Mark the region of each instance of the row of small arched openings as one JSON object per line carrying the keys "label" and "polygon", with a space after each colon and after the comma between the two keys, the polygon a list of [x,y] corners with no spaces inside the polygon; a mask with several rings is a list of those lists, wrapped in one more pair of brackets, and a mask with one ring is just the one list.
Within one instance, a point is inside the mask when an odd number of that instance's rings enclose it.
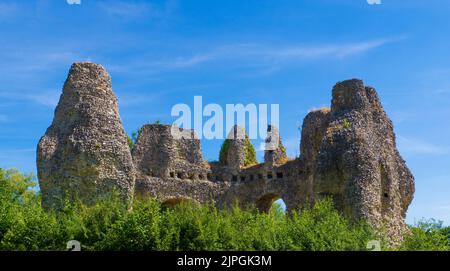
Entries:
{"label": "row of small arched openings", "polygon": [[212,174],[210,173],[205,174],[201,173],[194,173],[176,172],[170,172],[169,174],[170,178],[185,179],[190,179],[194,180],[197,179],[199,180],[212,179]]}
{"label": "row of small arched openings", "polygon": [[232,182],[236,182],[240,181],[243,182],[248,181],[246,180],[252,181],[256,179],[261,180],[265,177],[269,180],[271,180],[275,179],[279,180],[283,179],[284,175],[283,172],[277,172],[274,174],[273,172],[270,172],[266,173],[261,173],[255,174],[243,175],[237,176],[239,175],[233,175],[232,178]]}

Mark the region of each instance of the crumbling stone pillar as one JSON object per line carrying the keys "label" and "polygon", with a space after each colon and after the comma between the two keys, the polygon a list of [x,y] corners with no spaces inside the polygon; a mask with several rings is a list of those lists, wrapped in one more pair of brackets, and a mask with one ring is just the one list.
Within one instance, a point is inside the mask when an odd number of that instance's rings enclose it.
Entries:
{"label": "crumbling stone pillar", "polygon": [[53,122],[39,142],[37,152],[37,165],[39,182],[42,195],[42,205],[46,208],[52,208],[57,209],[61,207],[62,201],[66,198],[70,200],[76,198],[87,204],[91,204],[115,190],[120,194],[123,199],[128,200],[132,198],[135,178],[131,155],[118,110],[117,99],[112,90],[111,78],[102,66],[91,63],[74,63],[71,68],[55,113]]}
{"label": "crumbling stone pillar", "polygon": [[338,83],[333,89],[333,97],[329,123],[319,149],[314,177],[314,192],[317,197],[331,196],[339,209],[349,216],[355,218],[363,218],[378,228],[385,227],[393,245],[399,243],[406,228],[404,221],[407,209],[412,200],[414,191],[414,179],[397,149],[392,123],[387,116],[380,102],[375,89],[365,86],[361,80],[354,79]]}
{"label": "crumbling stone pillar", "polygon": [[237,125],[234,125],[227,138],[228,144],[225,156],[226,158],[225,163],[227,167],[232,174],[238,174],[245,165],[246,154],[245,147],[246,132],[245,129]]}
{"label": "crumbling stone pillar", "polygon": [[288,159],[286,154],[286,150],[282,143],[281,137],[278,128],[272,125],[269,125],[267,131],[267,137],[265,141],[265,147],[264,158],[265,166],[269,168],[285,163]]}

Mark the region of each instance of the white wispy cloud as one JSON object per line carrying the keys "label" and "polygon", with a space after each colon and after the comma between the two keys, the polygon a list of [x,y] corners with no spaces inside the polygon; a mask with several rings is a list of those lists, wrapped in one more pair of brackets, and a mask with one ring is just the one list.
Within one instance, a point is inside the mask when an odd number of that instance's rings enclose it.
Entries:
{"label": "white wispy cloud", "polygon": [[197,52],[187,56],[182,56],[166,59],[154,59],[154,57],[145,57],[140,56],[139,59],[132,60],[126,65],[110,65],[117,71],[134,71],[155,73],[179,69],[186,69],[217,62],[226,62],[230,65],[236,65],[259,69],[265,69],[269,66],[271,71],[277,70],[281,67],[294,64],[301,61],[328,58],[335,59],[341,59],[362,54],[387,44],[403,40],[402,36],[397,38],[389,38],[337,44],[295,45],[273,45],[254,43],[241,43],[224,45],[206,49],[201,52]]}
{"label": "white wispy cloud", "polygon": [[13,87],[19,87],[22,83],[42,80],[42,74],[50,74],[63,69],[67,70],[73,62],[80,61],[85,61],[88,57],[83,53],[81,53],[82,49],[76,48],[76,45],[65,44],[61,44],[57,46],[45,46],[35,47],[24,45],[19,45],[15,46],[6,44],[0,44],[0,58],[3,60],[0,64],[0,73],[5,74],[3,85],[3,87],[6,81],[14,82]]}
{"label": "white wispy cloud", "polygon": [[171,59],[151,60],[147,58],[141,58],[137,60],[133,60],[129,61],[126,65],[113,63],[107,65],[110,71],[117,72],[129,72],[133,73],[137,72],[144,73],[157,73],[171,71],[173,70],[186,69],[200,65],[217,59],[214,55],[208,54],[201,54],[185,57],[176,57]]}
{"label": "white wispy cloud", "polygon": [[61,91],[48,91],[43,93],[27,95],[26,94],[25,98],[34,102],[38,104],[50,107],[55,107],[58,103],[61,93]]}
{"label": "white wispy cloud", "polygon": [[225,58],[243,58],[247,57],[252,58],[261,58],[261,59],[278,61],[287,60],[302,60],[328,57],[337,58],[343,58],[364,53],[368,51],[382,46],[386,44],[400,40],[400,38],[394,38],[390,39],[383,39],[337,44],[329,43],[331,44],[302,45],[280,46],[275,45],[253,44],[238,44],[219,47],[208,54],[209,59],[222,57]]}
{"label": "white wispy cloud", "polygon": [[[60,97],[61,91],[44,91],[40,92],[37,94],[31,93],[17,92],[8,92],[2,91],[4,92],[0,92],[0,97],[12,100],[26,101],[30,101],[40,105],[51,107],[55,107],[56,106],[58,102]],[[1,117],[0,120],[1,122]]]}
{"label": "white wispy cloud", "polygon": [[186,68],[190,67],[209,61],[213,60],[215,58],[214,55],[208,54],[204,54],[206,55],[195,55],[191,57],[185,58],[174,59],[174,60],[166,62],[162,62],[158,63],[169,69],[174,68]]}
{"label": "white wispy cloud", "polygon": [[389,43],[390,43],[395,41],[399,39],[381,39],[377,40],[371,40],[359,42],[340,44],[326,44],[307,46],[297,46],[287,47],[273,48],[266,51],[266,54],[270,57],[281,59],[300,59],[315,58],[328,57],[343,58],[348,57],[354,55],[361,54]]}
{"label": "white wispy cloud", "polygon": [[434,155],[445,154],[448,152],[446,148],[421,140],[413,138],[409,138],[401,136],[397,136],[397,140],[398,146],[401,152],[407,153],[418,154],[423,154]]}

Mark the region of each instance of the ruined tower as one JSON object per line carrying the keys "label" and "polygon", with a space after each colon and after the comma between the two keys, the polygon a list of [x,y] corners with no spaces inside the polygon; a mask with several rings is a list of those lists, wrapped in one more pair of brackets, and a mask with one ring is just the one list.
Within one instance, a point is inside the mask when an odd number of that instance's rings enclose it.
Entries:
{"label": "ruined tower", "polygon": [[333,89],[333,96],[331,109],[323,119],[329,121],[325,134],[322,138],[318,153],[315,154],[316,163],[313,181],[315,197],[331,196],[339,210],[349,217],[366,219],[369,223],[378,228],[385,227],[392,243],[398,243],[406,227],[404,220],[407,209],[412,200],[414,191],[414,179],[397,149],[392,123],[385,113],[374,88],[365,86],[361,80],[354,79],[338,83]]}
{"label": "ruined tower", "polygon": [[272,125],[269,125],[267,131],[267,137],[265,141],[264,163],[267,167],[271,167],[285,163],[288,159],[286,154],[286,150],[282,143],[281,137],[278,128]]}
{"label": "ruined tower", "polygon": [[245,165],[246,152],[245,149],[246,137],[246,133],[245,129],[235,124],[231,130],[228,135],[226,144],[230,144],[226,148],[225,160],[224,163],[230,171],[234,174],[238,173]]}
{"label": "ruined tower", "polygon": [[39,142],[37,153],[37,165],[39,182],[42,195],[42,203],[45,208],[59,208],[65,198],[77,198],[86,204],[90,204],[116,190],[125,199],[131,199],[133,194],[135,179],[134,169],[129,148],[118,110],[117,99],[112,90],[111,78],[102,66],[91,63],[74,63],[71,68],[55,113],[53,122]]}

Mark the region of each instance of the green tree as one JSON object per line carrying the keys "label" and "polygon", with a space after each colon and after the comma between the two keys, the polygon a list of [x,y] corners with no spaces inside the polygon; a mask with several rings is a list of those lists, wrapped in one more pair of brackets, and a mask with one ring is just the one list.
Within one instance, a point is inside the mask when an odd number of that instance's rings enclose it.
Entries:
{"label": "green tree", "polygon": [[[380,240],[371,227],[363,221],[356,222],[346,219],[334,207],[331,200],[319,201],[311,207],[306,207],[289,215],[285,215],[281,208],[274,207],[267,213],[262,213],[252,209],[241,209],[236,205],[229,209],[219,209],[213,204],[198,204],[185,201],[173,207],[166,207],[154,199],[135,199],[131,207],[120,200],[119,195],[113,195],[91,206],[86,206],[78,201],[67,203],[63,209],[57,212],[42,210],[39,192],[34,188],[36,184],[32,176],[20,174],[17,170],[0,170],[0,250],[65,250],[68,239],[81,241],[83,250],[101,251],[120,250],[196,251],[213,250],[235,250],[242,251],[265,250],[304,250],[309,251],[352,250],[366,250],[366,245],[369,240]],[[441,221],[428,220],[411,227],[410,234],[405,235],[405,240],[398,250],[449,250],[449,228],[444,228]]]}
{"label": "green tree", "polygon": [[[256,153],[255,149],[248,136],[247,134],[245,137],[245,155],[244,166],[249,166],[253,165],[258,164],[257,158],[256,157]],[[225,139],[221,147],[219,155],[219,162],[223,164],[226,164],[228,154],[232,141],[232,139]]]}
{"label": "green tree", "polygon": [[437,221],[433,219],[428,220],[422,220],[417,223],[417,225],[410,227],[410,233],[405,236],[404,241],[399,250],[412,251],[450,251],[450,242],[447,230],[447,228],[444,228],[442,221]]}

